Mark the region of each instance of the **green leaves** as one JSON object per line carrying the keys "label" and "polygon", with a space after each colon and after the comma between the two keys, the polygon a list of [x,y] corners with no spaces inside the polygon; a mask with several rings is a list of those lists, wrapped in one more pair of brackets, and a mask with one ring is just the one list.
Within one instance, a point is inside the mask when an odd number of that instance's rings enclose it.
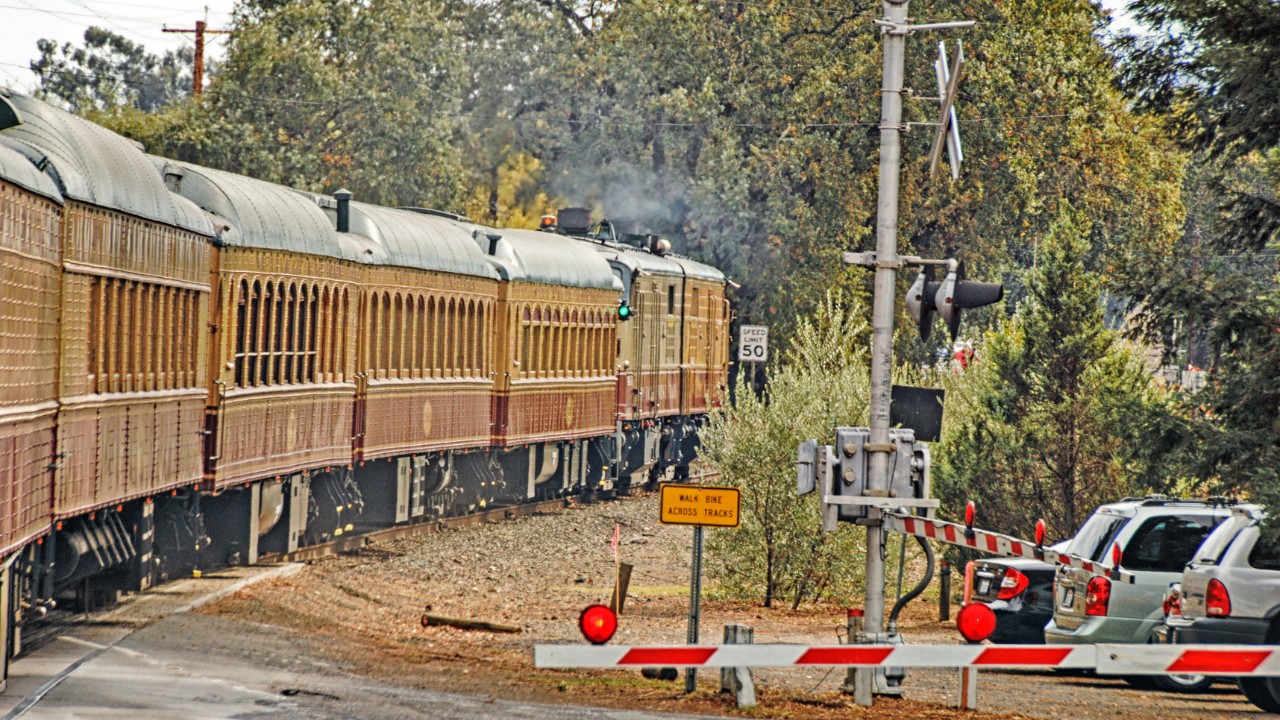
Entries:
{"label": "green leaves", "polygon": [[1162,480],[1160,454],[1153,451],[1162,438],[1149,432],[1167,413],[1168,408],[1138,356],[1103,326],[1099,276],[1084,269],[1089,226],[1083,213],[1064,207],[1037,248],[1037,264],[1026,281],[1028,296],[1014,317],[986,336],[975,364],[949,382],[947,422],[937,453],[937,488],[944,508],[957,508],[974,499],[994,529],[1028,536],[1038,518],[1045,517],[1058,538],[1071,535],[1097,504],[1146,490]]}
{"label": "green leaves", "polygon": [[144,47],[104,28],[90,27],[84,32],[84,45],[77,47],[68,42],[59,47],[53,40],[41,39],[36,43],[41,55],[29,64],[40,80],[40,94],[47,99],[61,100],[74,112],[107,111],[128,107],[148,112],[162,108],[190,95],[193,54],[190,49],[170,51],[161,56],[147,53]]}
{"label": "green leaves", "polygon": [[782,599],[795,606],[804,601],[828,597],[846,600],[861,591],[854,569],[861,554],[861,535],[846,530],[833,534],[822,533],[816,496],[795,497],[795,461],[798,444],[813,436],[831,442],[836,426],[865,424],[869,391],[865,354],[852,348],[866,346],[869,336],[864,303],[827,295],[814,317],[800,320],[795,338],[782,361],[771,364],[769,388],[764,396],[756,396],[748,384],[738,382],[732,403],[714,415],[702,436],[702,456],[721,472],[718,482],[742,488],[743,526],[710,534],[710,574],[716,578],[718,591],[730,596],[759,598],[767,606]]}

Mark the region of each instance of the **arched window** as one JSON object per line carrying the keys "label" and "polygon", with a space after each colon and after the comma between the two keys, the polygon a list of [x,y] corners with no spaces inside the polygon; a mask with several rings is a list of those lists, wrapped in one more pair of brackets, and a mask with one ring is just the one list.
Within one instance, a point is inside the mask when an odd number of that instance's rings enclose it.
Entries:
{"label": "arched window", "polygon": [[397,292],[394,298],[393,307],[390,319],[391,343],[390,371],[389,376],[395,378],[401,378],[404,365],[404,344],[405,340],[403,331],[405,322],[404,307],[404,298]]}
{"label": "arched window", "polygon": [[457,345],[458,313],[456,299],[450,298],[447,303],[445,341],[445,369],[444,376],[449,378],[456,377],[456,372],[458,365],[458,349]]}
{"label": "arched window", "polygon": [[426,298],[420,294],[417,298],[414,323],[413,377],[420,379],[427,376],[426,370],[428,366],[427,355],[428,349],[426,345],[427,338],[426,325]]}

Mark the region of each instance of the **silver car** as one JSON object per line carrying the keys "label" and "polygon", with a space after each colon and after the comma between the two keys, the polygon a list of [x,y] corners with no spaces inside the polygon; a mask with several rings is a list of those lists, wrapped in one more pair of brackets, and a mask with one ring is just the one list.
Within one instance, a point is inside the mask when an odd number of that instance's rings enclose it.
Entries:
{"label": "silver car", "polygon": [[[1230,518],[1224,522],[1205,540],[1183,572],[1181,580],[1181,616],[1169,616],[1166,621],[1172,641],[1181,643],[1280,644],[1280,543],[1264,535],[1259,525],[1265,514],[1261,506],[1246,504],[1234,507]],[[1268,712],[1280,713],[1280,678],[1240,678],[1241,688],[1250,700]]]}
{"label": "silver car", "polygon": [[[1119,566],[1134,575],[1135,583],[1127,584],[1063,565],[1057,570],[1054,616],[1044,630],[1047,644],[1140,643],[1156,641],[1156,630],[1164,618],[1162,599],[1170,584],[1180,579],[1182,570],[1206,536],[1230,515],[1229,508],[1215,501],[1179,500],[1153,496],[1100,506],[1073,539],[1068,552],[1111,567],[1119,556]],[[1201,690],[1209,682],[1202,677],[1180,676],[1171,682],[1158,681],[1163,689]],[[1126,678],[1138,685],[1155,680],[1139,678]]]}

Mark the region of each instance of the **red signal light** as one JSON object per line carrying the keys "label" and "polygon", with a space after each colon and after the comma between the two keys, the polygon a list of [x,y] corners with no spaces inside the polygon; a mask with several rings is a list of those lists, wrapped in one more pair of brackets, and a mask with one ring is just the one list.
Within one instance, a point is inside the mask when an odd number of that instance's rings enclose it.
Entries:
{"label": "red signal light", "polygon": [[1037,547],[1042,546],[1045,538],[1047,525],[1043,519],[1038,519],[1035,526],[1035,543]]}
{"label": "red signal light", "polygon": [[986,639],[994,632],[996,624],[996,616],[989,606],[983,603],[977,602],[964,606],[958,613],[956,619],[957,628],[964,639],[971,643],[977,643]]}
{"label": "red signal light", "polygon": [[1116,569],[1120,569],[1122,558],[1122,551],[1118,543],[1114,543],[1112,549],[1112,567]]}
{"label": "red signal light", "polygon": [[1224,617],[1231,615],[1231,603],[1227,589],[1221,581],[1215,578],[1210,580],[1206,589],[1205,599],[1207,616]]}
{"label": "red signal light", "polygon": [[600,604],[596,604],[585,608],[580,617],[580,629],[585,639],[593,644],[598,645],[608,642],[617,630],[617,618],[615,613],[607,606]]}
{"label": "red signal light", "polygon": [[975,519],[975,504],[973,501],[969,501],[965,506],[964,521],[966,529],[971,529]]}

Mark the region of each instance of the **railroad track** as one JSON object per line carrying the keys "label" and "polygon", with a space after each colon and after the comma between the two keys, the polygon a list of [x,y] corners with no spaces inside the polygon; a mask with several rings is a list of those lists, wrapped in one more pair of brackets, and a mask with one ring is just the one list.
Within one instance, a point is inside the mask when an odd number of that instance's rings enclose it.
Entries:
{"label": "railroad track", "polygon": [[[440,532],[486,523],[503,521],[571,507],[575,505],[612,500],[620,496],[641,497],[657,492],[658,485],[653,483],[633,487],[624,493],[608,490],[518,505],[486,509],[479,512],[395,527],[358,532],[324,543],[305,547],[290,553],[272,553],[259,556],[259,563],[303,562],[337,554],[356,551],[369,545],[427,533]],[[114,604],[88,613],[56,609],[40,619],[29,623],[23,628],[21,657],[44,646],[72,628],[89,625],[105,625],[140,626],[146,622],[117,621],[98,617],[99,611],[109,611]],[[719,473],[703,468],[691,474],[689,482],[699,484],[716,479]]]}

